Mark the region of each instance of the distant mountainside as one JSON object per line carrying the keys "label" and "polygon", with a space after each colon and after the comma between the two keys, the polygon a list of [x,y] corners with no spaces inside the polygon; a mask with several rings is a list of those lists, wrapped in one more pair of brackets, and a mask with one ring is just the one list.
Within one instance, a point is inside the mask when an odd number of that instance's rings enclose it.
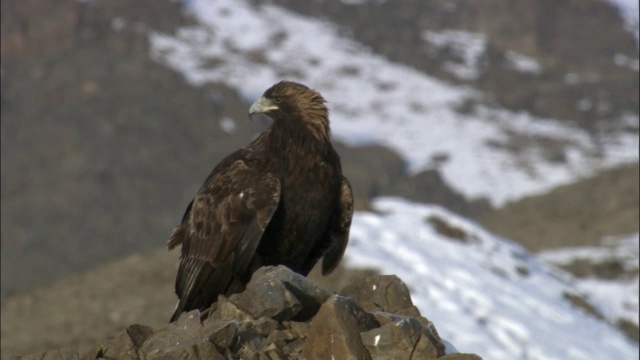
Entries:
{"label": "distant mountainside", "polygon": [[[541,117],[573,122],[595,134],[612,127],[611,120],[629,113],[638,115],[638,49],[636,39],[623,20],[620,12],[608,2],[599,0],[525,1],[493,0],[474,2],[455,0],[446,2],[413,0],[395,1],[354,1],[328,0],[320,2],[301,2],[293,0],[270,0],[257,3],[281,5],[311,17],[320,17],[340,25],[348,35],[395,62],[403,63],[449,82],[468,84],[486,93],[484,101],[495,103],[513,110],[524,110]],[[455,30],[480,35],[480,42],[487,41],[480,49],[461,48],[459,42],[439,43],[438,33]],[[578,103],[592,103],[590,107],[575,108]],[[459,70],[463,67],[476,67],[473,72]]]}

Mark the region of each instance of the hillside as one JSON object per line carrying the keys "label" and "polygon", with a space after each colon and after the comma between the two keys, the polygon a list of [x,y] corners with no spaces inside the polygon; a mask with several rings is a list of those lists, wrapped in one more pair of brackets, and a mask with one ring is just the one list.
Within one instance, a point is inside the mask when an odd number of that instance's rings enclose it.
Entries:
{"label": "hillside", "polygon": [[[397,198],[380,198],[372,203],[375,212],[358,212],[354,218],[350,244],[344,263],[347,269],[367,267],[374,270],[352,272],[343,268],[322,282],[317,272],[310,277],[330,291],[337,291],[348,284],[375,273],[398,276],[406,283],[415,307],[433,322],[442,338],[462,352],[472,352],[489,359],[588,359],[611,356],[622,359],[637,358],[639,345],[614,326],[622,320],[637,327],[638,307],[637,270],[633,282],[615,289],[612,282],[587,289],[572,276],[546,264],[520,246],[487,231],[476,224],[437,206],[421,205]],[[160,249],[149,254],[137,254],[26,294],[7,298],[2,305],[2,354],[21,354],[67,345],[79,346],[83,353],[96,341],[118,333],[131,324],[141,324],[157,328],[167,321],[176,302],[171,288],[177,263],[177,254]],[[596,341],[604,336],[608,339],[606,343]],[[596,289],[609,295],[599,297]],[[631,243],[637,250],[637,236]]]}
{"label": "hillside", "polygon": [[497,210],[483,214],[477,220],[493,231],[522,244],[532,251],[563,247],[598,245],[608,236],[624,235],[638,232],[638,220],[640,216],[638,204],[640,197],[639,187],[640,181],[638,164],[632,164],[601,172],[593,177],[578,181],[570,185],[560,186],[546,194],[524,198],[508,204]]}

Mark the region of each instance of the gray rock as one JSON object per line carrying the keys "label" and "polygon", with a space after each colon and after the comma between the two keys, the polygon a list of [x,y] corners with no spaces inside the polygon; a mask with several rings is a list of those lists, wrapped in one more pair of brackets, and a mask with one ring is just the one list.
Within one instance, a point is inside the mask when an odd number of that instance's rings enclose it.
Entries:
{"label": "gray rock", "polygon": [[368,311],[381,311],[393,313],[400,313],[404,315],[415,316],[420,316],[419,311],[413,305],[408,288],[396,275],[379,275],[366,278],[343,288],[339,293],[352,298],[364,309]]}
{"label": "gray rock", "polygon": [[237,322],[232,320],[214,323],[205,321],[203,328],[201,332],[203,338],[206,338],[218,348],[230,348],[234,346],[237,333],[238,333],[239,326]]}
{"label": "gray rock", "polygon": [[153,358],[161,358],[162,354],[169,353],[175,354],[200,342],[201,331],[203,326],[200,320],[200,312],[196,310],[180,315],[177,321],[165,325],[156,331],[151,335],[139,346],[138,352],[140,359]]}
{"label": "gray rock", "polygon": [[430,342],[436,348],[438,356],[443,356],[445,353],[445,346],[436,329],[434,324],[430,321],[423,317],[420,317],[416,319],[422,322],[423,326],[423,335],[428,338]]}
{"label": "gray rock", "polygon": [[205,360],[223,360],[226,358],[218,352],[213,344],[206,339],[199,339],[197,340],[191,340],[186,343],[179,344],[177,342],[175,346],[170,346],[154,349],[145,354],[141,359],[148,360],[171,360],[182,359]]}
{"label": "gray rock", "polygon": [[127,334],[130,338],[134,345],[134,346],[139,347],[155,332],[151,327],[143,325],[135,324],[130,326],[125,330]]}
{"label": "gray rock", "polygon": [[236,304],[232,302],[224,296],[220,296],[216,304],[215,305],[215,309],[209,316],[205,321],[205,323],[215,323],[223,321],[234,321],[243,322],[255,320],[255,317],[243,310],[239,308]]}
{"label": "gray rock", "polygon": [[273,349],[269,348],[270,342],[264,336],[249,332],[240,332],[238,336],[238,343],[235,349],[235,353],[238,358],[243,359],[259,359],[264,353],[267,349]]}
{"label": "gray rock", "polygon": [[300,320],[307,320],[315,314],[323,302],[328,298],[329,294],[305,277],[283,266],[275,267],[262,267],[254,273],[251,280],[243,293],[233,295],[228,299],[255,318],[267,316],[279,321],[295,319]]}
{"label": "gray rock", "polygon": [[267,337],[271,333],[277,330],[280,326],[279,322],[276,321],[268,317],[262,317],[254,321],[242,324],[240,331],[250,332]]}
{"label": "gray rock", "polygon": [[[216,360],[225,358],[209,340],[209,337],[203,335],[204,326],[200,321],[200,312],[196,310],[184,314],[175,322],[166,325],[156,331],[145,339],[138,349],[138,355],[142,360],[196,359],[209,359]],[[138,332],[137,336],[132,336],[133,339],[140,335]]]}
{"label": "gray rock", "polygon": [[119,333],[108,341],[104,347],[104,358],[127,359],[139,359],[138,348],[141,344],[139,341],[141,338],[140,333],[143,328],[146,328],[149,332],[153,331],[151,328],[139,325],[133,325]]}
{"label": "gray rock", "polygon": [[302,353],[303,357],[309,359],[330,359],[338,356],[342,359],[371,359],[369,353],[362,343],[359,333],[378,327],[378,323],[372,315],[366,312],[350,298],[338,295],[334,295],[324,303],[312,321],[308,337]]}
{"label": "gray rock", "polygon": [[[422,324],[414,318],[405,317],[377,328],[361,333],[362,342],[371,355],[372,359],[387,359],[391,360],[410,359],[413,352],[420,339],[422,331]],[[435,358],[436,353],[434,350],[434,356],[424,358],[425,360]]]}
{"label": "gray rock", "polygon": [[[347,286],[340,291],[341,294],[352,297],[360,306],[371,312],[378,322],[384,327],[390,324],[396,324],[410,318],[413,325],[417,321],[420,325],[420,337],[412,344],[417,347],[413,351],[419,349],[427,356],[435,355],[439,356],[444,355],[444,345],[431,321],[420,315],[419,311],[413,304],[407,287],[396,275],[375,275]],[[399,348],[383,350],[385,353],[404,352]],[[394,334],[404,338],[407,334]],[[373,335],[383,335],[372,330]],[[372,357],[376,351],[372,351]]]}
{"label": "gray rock", "polygon": [[310,323],[306,322],[284,321],[283,324],[287,329],[291,330],[296,337],[301,337],[306,338],[310,328]]}
{"label": "gray rock", "polygon": [[104,354],[105,350],[103,345],[99,343],[95,343],[87,352],[85,352],[81,359],[82,360],[93,360],[104,357]]}
{"label": "gray rock", "polygon": [[454,354],[450,354],[437,358],[440,360],[481,360],[483,359],[479,356],[474,354],[460,353],[456,353]]}

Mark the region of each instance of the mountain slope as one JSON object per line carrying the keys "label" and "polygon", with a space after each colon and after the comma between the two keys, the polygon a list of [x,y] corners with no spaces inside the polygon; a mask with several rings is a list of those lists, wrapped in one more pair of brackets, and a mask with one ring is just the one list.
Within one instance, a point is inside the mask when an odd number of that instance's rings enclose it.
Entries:
{"label": "mountain slope", "polygon": [[[638,344],[627,339],[606,320],[589,315],[566,300],[567,294],[587,298],[603,314],[612,315],[611,321],[621,316],[631,321],[638,316],[638,307],[623,313],[612,313],[606,308],[620,305],[610,299],[608,303],[584,291],[580,283],[566,273],[545,264],[519,246],[494,235],[475,224],[440,207],[417,204],[397,198],[379,198],[374,203],[375,212],[357,212],[354,218],[351,239],[346,255],[346,266],[372,268],[383,274],[395,274],[404,279],[410,289],[413,301],[422,314],[435,323],[442,338],[454,344],[460,352],[475,352],[487,359],[623,359],[635,359],[638,355]],[[160,249],[148,254],[138,254],[62,281],[29,294],[11,297],[2,303],[2,356],[21,354],[68,344],[80,345],[82,353],[95,341],[118,332],[132,323],[140,323],[156,327],[167,321],[175,302],[171,286],[177,263],[177,253]],[[352,275],[342,271],[329,279],[334,291]],[[446,319],[458,319],[453,323]]]}
{"label": "mountain slope", "polygon": [[[248,3],[193,1],[189,3],[191,12],[200,24],[183,28],[175,35],[156,33],[151,37],[154,59],[176,69],[193,85],[221,82],[238,89],[249,99],[259,95],[265,86],[285,78],[311,84],[327,97],[332,114],[332,127],[337,138],[351,144],[380,143],[398,151],[414,171],[435,167],[441,171],[446,181],[469,198],[486,196],[496,205],[527,195],[540,193],[583,176],[594,174],[597,169],[638,160],[638,114],[628,114],[614,123],[626,123],[637,131],[615,130],[594,139],[586,129],[567,122],[533,116],[525,111],[515,111],[485,104],[482,99],[486,94],[465,86],[446,83],[415,69],[389,61],[352,40],[342,37],[337,27],[325,21],[298,15],[280,7],[269,5],[255,6]],[[440,34],[435,45],[457,41],[460,47],[485,46],[486,39],[482,34],[454,31]],[[468,66],[460,71],[473,71]],[[470,103],[472,108],[463,110]]]}

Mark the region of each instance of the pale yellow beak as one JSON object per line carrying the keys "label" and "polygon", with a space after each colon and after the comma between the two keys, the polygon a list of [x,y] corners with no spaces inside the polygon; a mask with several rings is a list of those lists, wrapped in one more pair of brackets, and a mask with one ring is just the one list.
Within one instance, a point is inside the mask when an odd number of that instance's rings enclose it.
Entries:
{"label": "pale yellow beak", "polygon": [[261,97],[258,99],[250,106],[249,111],[249,115],[258,114],[263,114],[268,112],[274,110],[278,109],[278,106],[273,103],[270,99],[263,97]]}

